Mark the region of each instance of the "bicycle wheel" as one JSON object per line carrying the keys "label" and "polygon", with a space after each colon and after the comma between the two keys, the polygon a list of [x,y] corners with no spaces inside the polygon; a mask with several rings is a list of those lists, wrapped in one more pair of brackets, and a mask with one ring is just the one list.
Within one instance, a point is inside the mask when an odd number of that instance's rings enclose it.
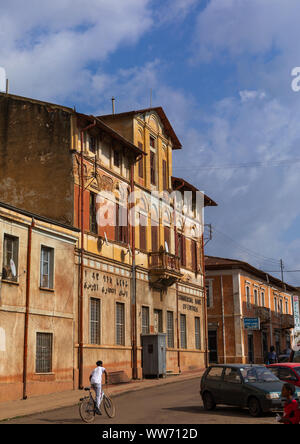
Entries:
{"label": "bicycle wheel", "polygon": [[79,412],[81,417],[84,422],[89,423],[93,422],[95,418],[95,411],[94,402],[89,398],[84,398],[79,405]]}
{"label": "bicycle wheel", "polygon": [[113,418],[115,415],[115,407],[113,401],[106,395],[104,395],[103,400],[103,405],[106,413],[109,418]]}

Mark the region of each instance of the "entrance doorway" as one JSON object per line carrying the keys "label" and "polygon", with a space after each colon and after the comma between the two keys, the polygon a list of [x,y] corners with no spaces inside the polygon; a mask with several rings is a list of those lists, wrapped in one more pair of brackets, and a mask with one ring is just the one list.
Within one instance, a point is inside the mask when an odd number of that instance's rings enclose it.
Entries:
{"label": "entrance doorway", "polygon": [[263,331],[262,336],[262,351],[263,361],[266,362],[268,357],[268,349],[269,351],[268,342],[268,336],[267,332]]}
{"label": "entrance doorway", "polygon": [[217,341],[217,330],[209,330],[208,333],[208,338],[209,358],[209,362],[215,364],[219,363],[218,362],[218,358]]}
{"label": "entrance doorway", "polygon": [[250,333],[248,335],[248,361],[251,365],[252,364],[254,363],[254,346],[253,335],[254,334]]}

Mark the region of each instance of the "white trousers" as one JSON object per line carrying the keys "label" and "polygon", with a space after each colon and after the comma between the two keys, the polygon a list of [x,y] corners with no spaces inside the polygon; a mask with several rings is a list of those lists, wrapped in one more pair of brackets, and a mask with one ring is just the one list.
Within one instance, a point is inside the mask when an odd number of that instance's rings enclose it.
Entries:
{"label": "white trousers", "polygon": [[102,389],[102,384],[92,384],[92,388],[94,389],[96,396],[96,405],[98,409],[99,409],[101,401]]}

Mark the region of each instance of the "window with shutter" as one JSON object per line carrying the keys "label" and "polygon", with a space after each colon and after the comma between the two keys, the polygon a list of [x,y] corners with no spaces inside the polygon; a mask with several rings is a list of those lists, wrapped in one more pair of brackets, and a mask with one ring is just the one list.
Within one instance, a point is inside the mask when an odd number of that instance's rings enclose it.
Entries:
{"label": "window with shutter", "polygon": [[178,255],[180,258],[180,262],[182,267],[185,267],[186,265],[186,241],[185,236],[181,235],[183,234],[179,234],[177,235],[178,249]]}
{"label": "window with shutter", "polygon": [[122,303],[118,303],[117,301],[116,306],[116,345],[125,345],[125,311],[124,304]]}
{"label": "window with shutter", "polygon": [[[6,280],[18,281],[18,265],[19,243],[19,238],[5,234],[4,234],[3,257],[2,277]],[[16,276],[13,275],[14,270],[12,269],[14,264],[16,271]]]}
{"label": "window with shutter", "polygon": [[90,232],[96,234],[98,233],[97,220],[96,201],[96,194],[91,192],[90,195]]}
{"label": "window with shutter", "polygon": [[168,249],[169,254],[171,251],[171,231],[170,227],[166,226],[164,228],[164,238],[166,244],[167,242]]}
{"label": "window with shutter", "polygon": [[150,175],[151,183],[152,185],[156,185],[155,165],[156,162],[155,161],[156,157],[154,152],[151,151],[150,154]]}
{"label": "window with shutter", "polygon": [[[138,174],[140,178],[144,178],[144,160],[143,155],[142,157],[138,163]],[[140,142],[138,142],[138,146],[142,151],[143,149],[143,144]]]}
{"label": "window with shutter", "polygon": [[199,317],[195,317],[195,348],[199,350],[201,349],[201,336],[200,323],[200,319]]}
{"label": "window with shutter", "polygon": [[187,347],[187,342],[186,325],[186,315],[182,315],[181,313],[180,318],[180,330],[181,344],[181,348],[186,349]]}
{"label": "window with shutter", "polygon": [[128,245],[129,239],[128,215],[127,208],[123,207],[118,204],[116,204],[116,218],[115,237],[115,241],[123,243]]}
{"label": "window with shutter", "polygon": [[158,230],[159,226],[153,226],[152,224],[151,229],[152,247],[152,252],[157,252],[159,251]]}
{"label": "window with shutter", "polygon": [[192,239],[191,246],[191,250],[192,266],[192,270],[195,272],[193,273],[197,273],[197,242],[193,240]]}
{"label": "window with shutter", "polygon": [[90,301],[90,343],[93,344],[100,344],[100,331],[101,333],[100,324],[100,303],[101,303],[99,299],[91,298]]}
{"label": "window with shutter", "polygon": [[53,289],[54,285],[54,250],[55,249],[43,246],[41,247],[40,270],[40,286],[44,288]]}
{"label": "window with shutter", "polygon": [[167,343],[169,348],[174,348],[174,319],[173,312],[169,311],[167,311]]}
{"label": "window with shutter", "polygon": [[139,232],[140,236],[140,249],[144,251],[148,250],[147,249],[147,227],[146,229],[147,221],[147,216],[140,214]]}
{"label": "window with shutter", "polygon": [[142,334],[149,334],[150,332],[150,324],[149,311],[149,307],[142,306]]}
{"label": "window with shutter", "polygon": [[166,160],[163,160],[163,190],[166,191],[168,190],[168,183],[167,168],[167,164]]}

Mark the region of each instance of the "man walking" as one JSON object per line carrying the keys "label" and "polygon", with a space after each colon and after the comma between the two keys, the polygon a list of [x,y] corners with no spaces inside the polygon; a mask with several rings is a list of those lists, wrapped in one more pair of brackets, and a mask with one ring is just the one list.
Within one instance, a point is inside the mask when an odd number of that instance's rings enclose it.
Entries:
{"label": "man walking", "polygon": [[98,360],[96,364],[97,366],[92,372],[89,379],[92,387],[94,389],[96,396],[96,414],[101,415],[100,407],[102,391],[102,378],[103,372],[105,375],[105,384],[107,384],[107,374],[106,370],[103,366],[103,362]]}

